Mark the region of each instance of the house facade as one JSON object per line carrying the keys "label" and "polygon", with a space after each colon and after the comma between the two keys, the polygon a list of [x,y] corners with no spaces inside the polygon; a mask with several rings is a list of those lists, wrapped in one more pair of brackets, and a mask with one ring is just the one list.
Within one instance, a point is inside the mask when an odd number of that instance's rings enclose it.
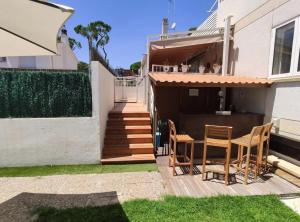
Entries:
{"label": "house facade", "polygon": [[273,121],[275,126],[273,134],[272,147],[275,152],[292,155],[299,161],[300,145],[300,104],[299,100],[300,94],[300,59],[299,55],[300,51],[300,14],[299,1],[295,0],[257,0],[253,1],[241,0],[225,0],[219,1],[218,14],[218,23],[220,26],[225,16],[231,14],[233,15],[232,19],[234,30],[232,46],[230,53],[229,66],[229,73],[236,76],[245,75],[267,78],[273,81],[272,87],[257,90],[241,89],[234,90],[233,95],[233,99],[238,108],[242,107],[247,110],[253,112],[264,113],[265,117],[265,121]]}
{"label": "house facade", "polygon": [[0,57],[0,68],[6,68],[29,69],[37,69],[60,70],[77,70],[78,60],[75,54],[70,47],[66,30],[61,31],[57,45],[58,54],[51,56],[29,56],[7,57]]}
{"label": "house facade", "polygon": [[[174,33],[162,33],[148,38],[148,50],[147,59],[141,67],[148,67],[149,78],[151,85],[149,92],[149,106],[153,116],[159,120],[170,118],[176,122],[181,131],[189,133],[197,139],[203,138],[203,124],[234,125],[234,136],[240,136],[250,131],[252,126],[274,121],[274,126],[271,144],[273,153],[282,157],[286,157],[294,163],[299,164],[300,158],[300,104],[299,100],[300,92],[299,60],[300,38],[299,34],[300,26],[299,18],[300,14],[299,1],[295,0],[218,0],[218,8],[194,32]],[[217,115],[217,111],[225,111],[231,111],[231,116]]]}

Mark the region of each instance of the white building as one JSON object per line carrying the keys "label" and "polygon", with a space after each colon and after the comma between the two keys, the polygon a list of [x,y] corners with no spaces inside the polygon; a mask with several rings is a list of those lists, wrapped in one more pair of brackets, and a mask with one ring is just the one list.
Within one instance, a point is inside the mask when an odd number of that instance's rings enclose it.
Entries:
{"label": "white building", "polygon": [[0,68],[9,68],[32,69],[38,69],[61,70],[77,70],[78,59],[75,54],[70,47],[66,30],[62,31],[60,36],[60,40],[57,44],[58,54],[53,56],[30,56],[8,57],[0,57]]}

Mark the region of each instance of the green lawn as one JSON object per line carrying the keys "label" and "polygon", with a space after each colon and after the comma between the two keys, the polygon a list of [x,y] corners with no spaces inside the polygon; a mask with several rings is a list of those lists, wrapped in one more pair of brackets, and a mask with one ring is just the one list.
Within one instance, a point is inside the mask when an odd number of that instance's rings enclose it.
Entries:
{"label": "green lawn", "polygon": [[129,164],[127,165],[76,165],[54,166],[48,166],[26,167],[20,167],[0,168],[0,177],[19,177],[40,176],[56,175],[67,174],[75,174],[110,173],[130,172],[151,171],[157,171],[157,164]]}
{"label": "green lawn", "polygon": [[37,222],[65,222],[69,221],[76,222],[123,221],[171,221],[190,221],[231,222],[235,221],[239,222],[246,221],[280,222],[285,221],[293,222],[300,221],[300,217],[290,209],[280,202],[279,198],[275,196],[232,197],[227,196],[223,196],[208,198],[179,198],[170,196],[161,201],[139,200],[130,201],[120,205],[115,205],[100,207],[94,207],[78,208],[59,210],[52,208],[46,208],[37,210],[38,217]]}

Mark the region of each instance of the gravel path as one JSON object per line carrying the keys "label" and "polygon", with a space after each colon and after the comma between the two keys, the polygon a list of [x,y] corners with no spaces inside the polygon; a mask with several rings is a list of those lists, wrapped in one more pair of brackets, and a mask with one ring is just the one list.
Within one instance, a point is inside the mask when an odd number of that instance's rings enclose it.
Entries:
{"label": "gravel path", "polygon": [[95,206],[123,202],[130,199],[141,198],[158,199],[167,193],[160,173],[156,172],[137,172],[135,173],[94,174],[76,175],[63,175],[39,177],[0,178],[0,222],[11,221],[30,221],[34,219],[32,212],[35,208],[42,206],[65,208],[72,207]]}

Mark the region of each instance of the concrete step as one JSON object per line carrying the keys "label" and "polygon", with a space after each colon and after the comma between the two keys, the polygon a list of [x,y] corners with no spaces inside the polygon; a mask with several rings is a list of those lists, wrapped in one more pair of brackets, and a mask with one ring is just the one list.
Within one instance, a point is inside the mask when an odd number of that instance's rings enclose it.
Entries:
{"label": "concrete step", "polygon": [[116,134],[120,135],[121,134],[150,134],[151,132],[151,127],[149,126],[143,125],[145,126],[108,126],[106,130],[106,135]]}
{"label": "concrete step", "polygon": [[104,143],[106,145],[127,144],[140,143],[152,143],[152,135],[150,134],[125,134],[123,135],[106,135]]}
{"label": "concrete step", "polygon": [[135,163],[153,163],[155,162],[155,158],[154,154],[135,154],[133,155],[104,155],[102,159],[101,158],[101,163],[105,165],[106,164],[116,164]]}

